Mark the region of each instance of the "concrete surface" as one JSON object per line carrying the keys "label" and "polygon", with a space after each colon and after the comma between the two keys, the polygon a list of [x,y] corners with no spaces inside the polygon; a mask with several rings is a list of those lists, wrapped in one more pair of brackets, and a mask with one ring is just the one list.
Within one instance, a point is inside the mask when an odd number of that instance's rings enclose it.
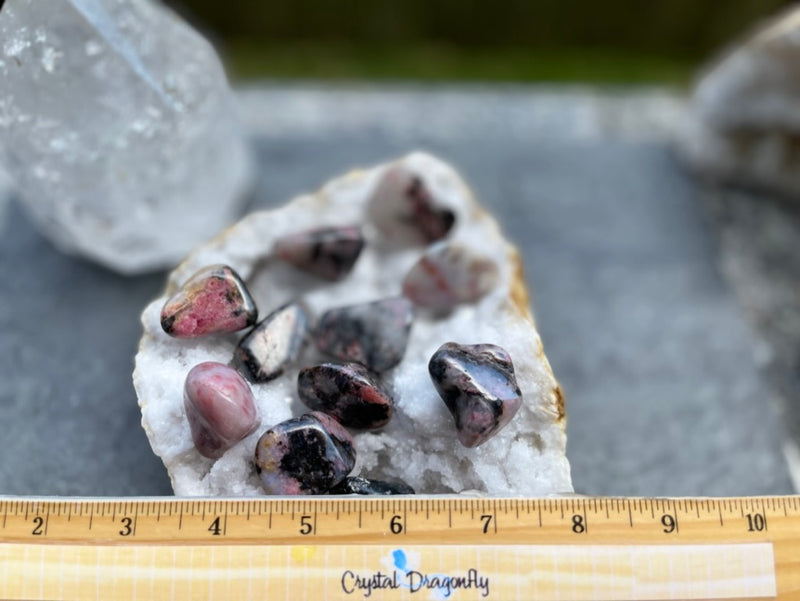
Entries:
{"label": "concrete surface", "polygon": [[[756,367],[765,347],[749,329],[734,296],[718,271],[715,239],[698,189],[673,158],[666,140],[682,109],[676,95],[657,90],[607,93],[583,89],[498,88],[358,88],[329,90],[314,86],[271,86],[244,91],[241,99],[262,167],[255,205],[277,204],[355,165],[368,165],[422,147],[458,166],[522,250],[546,351],[567,395],[569,452],[576,491],[591,494],[638,495],[719,495],[792,493],[793,489],[781,447],[781,431],[773,396]],[[169,484],[142,431],[130,374],[139,331],[138,313],[161,286],[163,273],[129,280],[56,252],[39,236],[15,206],[9,208],[0,241],[0,380],[0,420],[5,451],[0,462],[0,494],[136,495],[169,494]]]}

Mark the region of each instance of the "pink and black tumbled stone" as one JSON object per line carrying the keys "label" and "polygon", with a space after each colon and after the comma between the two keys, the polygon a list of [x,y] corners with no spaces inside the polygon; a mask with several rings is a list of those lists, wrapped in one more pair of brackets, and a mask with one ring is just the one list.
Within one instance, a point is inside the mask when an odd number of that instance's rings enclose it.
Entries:
{"label": "pink and black tumbled stone", "polygon": [[234,364],[251,382],[265,382],[276,378],[282,374],[287,367],[297,361],[310,338],[311,326],[311,318],[307,309],[300,302],[292,302],[281,307],[269,315],[252,329],[239,343],[234,354]]}
{"label": "pink and black tumbled stone", "polygon": [[368,479],[359,477],[348,477],[330,490],[328,494],[339,495],[349,495],[353,494],[364,495],[402,495],[415,494],[414,488],[405,483],[400,481],[390,482],[385,481]]}
{"label": "pink and black tumbled stone", "polygon": [[248,384],[237,371],[223,364],[212,362],[204,362],[193,367],[187,375],[184,386],[184,405],[194,444],[197,449],[204,457],[219,458],[230,448],[255,430],[260,421],[252,392]]}
{"label": "pink and black tumbled stone", "polygon": [[376,377],[363,366],[357,363],[339,364],[326,363],[301,370],[298,377],[298,392],[300,400],[311,409],[329,414],[345,426],[357,429],[376,429],[385,426],[390,420],[393,410],[393,399],[381,386]]}
{"label": "pink and black tumbled stone", "polygon": [[407,166],[398,164],[387,168],[380,178],[368,201],[367,214],[370,220],[387,239],[403,244],[424,245],[444,238],[454,226],[455,214],[436,198],[423,178]]}
{"label": "pink and black tumbled stone", "polygon": [[459,304],[477,301],[497,285],[499,278],[499,270],[497,264],[489,258],[479,255],[465,245],[457,242],[440,242],[430,247],[408,272],[403,281],[403,294],[417,306],[431,309],[435,311],[447,311]]}
{"label": "pink and black tumbled stone", "polygon": [[516,381],[512,361],[507,352],[499,346],[488,344],[464,345],[451,342],[442,345],[430,359],[429,372],[434,385],[454,418],[459,441],[466,447],[475,447],[490,439],[512,419],[521,405],[522,395]]}
{"label": "pink and black tumbled stone", "polygon": [[316,345],[320,351],[343,361],[360,363],[372,371],[381,372],[396,366],[402,359],[407,345],[413,318],[413,308],[411,303],[403,297],[395,297],[377,301],[332,309],[323,314],[316,329]]}
{"label": "pink and black tumbled stone", "polygon": [[255,465],[265,491],[270,494],[280,495],[324,494],[341,482],[354,468],[356,456],[353,439],[344,427],[331,417],[321,412],[312,412],[282,422],[265,432],[258,441],[255,453]]}
{"label": "pink and black tumbled stone", "polygon": [[276,241],[273,251],[277,257],[299,269],[330,281],[338,281],[350,273],[364,246],[364,239],[360,227],[326,227],[284,236]]}
{"label": "pink and black tumbled stone", "polygon": [[257,320],[257,308],[243,281],[233,269],[225,265],[213,265],[196,272],[165,304],[161,313],[161,325],[163,330],[171,336],[179,338],[194,338],[212,334],[234,332],[252,325]]}

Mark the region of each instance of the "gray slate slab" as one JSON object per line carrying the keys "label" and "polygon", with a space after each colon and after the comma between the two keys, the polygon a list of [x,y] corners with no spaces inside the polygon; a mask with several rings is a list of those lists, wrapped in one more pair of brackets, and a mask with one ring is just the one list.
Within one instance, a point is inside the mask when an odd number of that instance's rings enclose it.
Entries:
{"label": "gray slate slab", "polygon": [[[592,494],[637,495],[720,495],[789,493],[793,491],[781,449],[780,428],[769,390],[756,369],[755,356],[759,348],[719,271],[709,220],[694,184],[677,164],[664,140],[682,105],[674,95],[657,90],[607,93],[583,89],[500,88],[399,88],[327,90],[313,85],[293,87],[272,85],[244,92],[243,104],[262,168],[254,206],[277,204],[355,165],[369,165],[419,147],[437,154],[461,169],[522,251],[546,351],[567,395],[569,454],[576,491]],[[0,364],[0,420],[4,452],[0,462],[0,494],[139,495],[170,494],[169,482],[142,433],[130,375],[139,332],[138,313],[160,289],[164,274],[128,279],[52,250],[13,204],[0,227]]]}

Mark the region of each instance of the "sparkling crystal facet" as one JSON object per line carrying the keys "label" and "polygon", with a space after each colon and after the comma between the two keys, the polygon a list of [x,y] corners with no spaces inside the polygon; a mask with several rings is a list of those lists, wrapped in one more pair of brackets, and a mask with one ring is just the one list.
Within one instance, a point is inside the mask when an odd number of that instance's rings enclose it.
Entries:
{"label": "sparkling crystal facet", "polygon": [[335,418],[345,426],[358,429],[376,429],[384,426],[390,420],[393,409],[393,401],[390,395],[383,390],[376,377],[360,364],[354,363],[342,365],[326,363],[301,370],[298,377],[298,392],[301,401],[311,409],[324,412]]}
{"label": "sparkling crystal facet", "polygon": [[237,371],[223,364],[212,362],[207,362],[196,365],[187,376],[184,387],[184,405],[195,446],[202,455],[212,458],[218,458],[228,449],[253,431],[260,422],[253,395],[248,384]]}
{"label": "sparkling crystal facet", "polygon": [[281,375],[285,368],[296,361],[309,341],[310,327],[310,316],[307,310],[301,303],[293,302],[281,307],[269,315],[259,323],[241,340],[234,354],[234,360],[238,368],[253,382],[263,382],[271,380]]}
{"label": "sparkling crystal facet", "polygon": [[436,310],[447,310],[458,304],[476,301],[496,286],[499,278],[499,271],[495,261],[477,254],[464,244],[453,242],[441,242],[430,247],[405,276],[403,283],[403,294],[416,305]]}
{"label": "sparkling crystal facet", "polygon": [[522,395],[516,381],[512,361],[507,352],[499,346],[489,344],[463,345],[451,342],[441,346],[432,357],[429,363],[429,373],[437,390],[454,418],[459,440],[465,447],[475,447],[485,442],[493,436],[511,420],[521,405]]}
{"label": "sparkling crystal facet", "polygon": [[359,227],[327,227],[289,235],[278,239],[275,244],[274,251],[276,256],[300,269],[330,281],[336,281],[345,277],[352,269],[364,246],[364,239]]}
{"label": "sparkling crystal facet", "polygon": [[328,494],[345,495],[351,494],[368,495],[400,495],[415,494],[414,489],[410,486],[403,482],[398,481],[390,482],[378,480],[374,480],[358,477],[348,477],[330,490]]}
{"label": "sparkling crystal facet", "polygon": [[375,372],[381,372],[395,366],[401,361],[406,348],[413,318],[413,309],[411,304],[406,298],[398,297],[332,309],[322,315],[316,331],[316,343],[319,350],[344,361],[358,362]]}
{"label": "sparkling crystal facet", "polygon": [[63,0],[56,3],[36,0],[15,0],[4,5],[0,26],[0,154],[5,150],[11,159],[6,163],[17,185],[18,196],[41,230],[62,250],[76,252],[127,274],[173,265],[195,245],[211,236],[238,214],[253,176],[248,145],[237,117],[236,103],[219,59],[210,43],[159,1]]}
{"label": "sparkling crystal facet", "polygon": [[161,326],[167,334],[180,338],[193,338],[216,333],[224,333],[237,331],[252,325],[257,319],[257,309],[244,283],[234,270],[224,265],[215,265],[203,269],[196,273],[183,285],[181,289],[166,302],[161,313]]}
{"label": "sparkling crystal facet", "polygon": [[343,426],[324,413],[313,412],[282,422],[263,434],[256,445],[255,464],[265,490],[270,494],[280,495],[323,494],[343,480],[355,465],[355,452],[353,439]]}
{"label": "sparkling crystal facet", "polygon": [[398,164],[387,168],[381,176],[368,202],[367,215],[384,236],[391,240],[406,244],[427,244],[445,237],[452,227],[455,221],[454,213],[441,205],[434,196],[423,178],[406,166]]}

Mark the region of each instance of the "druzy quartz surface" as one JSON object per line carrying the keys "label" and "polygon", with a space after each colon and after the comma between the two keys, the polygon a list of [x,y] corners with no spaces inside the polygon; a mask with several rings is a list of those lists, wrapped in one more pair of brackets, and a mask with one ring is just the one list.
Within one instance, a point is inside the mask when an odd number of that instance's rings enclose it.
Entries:
{"label": "druzy quartz surface", "polygon": [[505,350],[493,344],[464,345],[451,342],[442,345],[430,359],[429,372],[434,385],[453,416],[459,441],[466,447],[475,447],[490,439],[512,419],[521,405],[522,395],[517,384],[511,359]]}
{"label": "druzy quartz surface", "polygon": [[344,427],[331,417],[321,412],[311,412],[275,425],[261,436],[257,444],[255,454],[255,465],[265,491],[270,494],[281,495],[322,494],[341,482],[354,468],[356,456],[353,439]]}
{"label": "druzy quartz surface", "polygon": [[234,332],[245,328],[253,324],[257,317],[257,308],[243,281],[233,269],[225,265],[213,265],[198,271],[166,302],[161,312],[161,326],[166,333],[176,338],[195,338],[212,334]]}

